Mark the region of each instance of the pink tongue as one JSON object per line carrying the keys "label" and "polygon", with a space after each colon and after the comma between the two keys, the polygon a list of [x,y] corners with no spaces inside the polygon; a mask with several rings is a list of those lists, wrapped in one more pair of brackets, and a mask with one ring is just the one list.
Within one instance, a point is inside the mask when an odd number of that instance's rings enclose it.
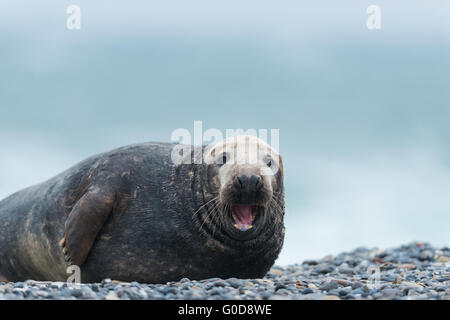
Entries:
{"label": "pink tongue", "polygon": [[238,220],[236,223],[244,225],[251,225],[252,223],[252,206],[250,205],[234,205],[233,207],[233,211],[235,215]]}

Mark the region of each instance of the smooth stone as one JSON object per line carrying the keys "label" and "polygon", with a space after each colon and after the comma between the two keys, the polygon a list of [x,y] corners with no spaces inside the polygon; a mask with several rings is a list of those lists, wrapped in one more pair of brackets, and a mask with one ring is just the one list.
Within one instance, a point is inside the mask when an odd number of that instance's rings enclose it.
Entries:
{"label": "smooth stone", "polygon": [[80,289],[72,289],[70,292],[72,296],[77,297],[77,298],[82,296],[83,295],[83,291]]}
{"label": "smooth stone", "polygon": [[352,289],[355,289],[363,287],[363,284],[360,282],[353,282],[351,285]]}
{"label": "smooth stone", "polygon": [[383,295],[384,296],[388,297],[401,295],[401,291],[397,289],[391,289],[387,288],[389,289],[383,289],[381,292]]}
{"label": "smooth stone", "polygon": [[341,300],[341,298],[335,295],[328,295],[330,296],[326,296],[325,299],[326,300]]}
{"label": "smooth stone", "polygon": [[231,278],[227,280],[228,284],[232,287],[234,288],[238,288],[243,285],[244,281],[241,280],[236,278]]}
{"label": "smooth stone", "polygon": [[334,281],[326,281],[325,283],[321,285],[320,290],[325,291],[329,291],[333,289],[336,289],[340,286]]}
{"label": "smooth stone", "polygon": [[317,272],[321,274],[325,274],[333,272],[335,269],[335,267],[331,265],[320,265],[314,270]]}
{"label": "smooth stone", "polygon": [[303,294],[310,294],[314,292],[311,288],[307,288],[303,290],[300,292]]}

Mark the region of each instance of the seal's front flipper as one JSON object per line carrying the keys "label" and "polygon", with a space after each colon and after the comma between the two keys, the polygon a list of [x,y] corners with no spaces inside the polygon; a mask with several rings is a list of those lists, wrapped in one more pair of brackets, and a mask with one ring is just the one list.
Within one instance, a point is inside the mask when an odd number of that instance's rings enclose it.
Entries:
{"label": "seal's front flipper", "polygon": [[114,190],[111,190],[104,186],[100,187],[96,186],[91,186],[88,190],[75,205],[69,215],[65,223],[65,234],[60,243],[63,249],[65,259],[69,264],[81,266],[84,262],[89,253],[98,233],[106,221],[113,208],[116,196]]}

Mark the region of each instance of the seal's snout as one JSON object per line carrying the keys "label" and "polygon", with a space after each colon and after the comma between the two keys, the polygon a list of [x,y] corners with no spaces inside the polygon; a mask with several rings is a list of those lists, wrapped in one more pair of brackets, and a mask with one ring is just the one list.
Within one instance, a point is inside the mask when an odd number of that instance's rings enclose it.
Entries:
{"label": "seal's snout", "polygon": [[267,191],[264,187],[264,182],[261,176],[253,173],[247,174],[242,174],[242,173],[235,176],[232,183],[232,188],[230,188],[230,199],[229,203],[232,203],[231,210],[231,214],[233,221],[233,226],[240,231],[247,231],[253,228],[259,219],[258,216],[264,211],[264,207],[267,201]]}
{"label": "seal's snout", "polygon": [[250,204],[258,202],[259,194],[263,186],[262,177],[252,174],[251,176],[241,175],[235,178],[233,185],[235,193],[235,202],[242,204]]}

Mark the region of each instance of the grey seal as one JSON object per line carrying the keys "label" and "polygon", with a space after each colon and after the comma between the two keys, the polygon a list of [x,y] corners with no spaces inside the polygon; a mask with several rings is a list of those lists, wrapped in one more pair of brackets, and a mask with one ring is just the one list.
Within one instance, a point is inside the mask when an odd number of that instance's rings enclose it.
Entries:
{"label": "grey seal", "polygon": [[[227,139],[212,146],[191,147],[191,163],[176,164],[172,161],[174,143],[144,143],[123,147],[91,157],[49,180],[15,193],[0,202],[0,278],[10,281],[37,280],[64,281],[68,278],[67,267],[74,264],[81,268],[81,282],[98,282],[105,278],[150,283],[163,283],[183,278],[202,279],[215,277],[260,278],[269,270],[278,256],[284,241],[284,171],[281,156],[261,140],[251,136],[240,136]],[[194,161],[200,153],[202,162]]]}

